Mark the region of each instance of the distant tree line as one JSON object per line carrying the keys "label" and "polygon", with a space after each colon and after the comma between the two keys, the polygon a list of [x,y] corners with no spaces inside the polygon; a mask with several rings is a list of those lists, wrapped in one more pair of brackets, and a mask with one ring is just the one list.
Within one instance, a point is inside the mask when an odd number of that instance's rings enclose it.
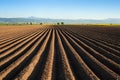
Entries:
{"label": "distant tree line", "polygon": [[[0,25],[4,25],[2,24],[7,25],[31,25],[36,24],[43,25],[43,23],[42,22],[38,23],[30,22],[24,22],[22,23],[0,23]],[[57,22],[56,25],[64,25],[64,22]]]}
{"label": "distant tree line", "polygon": [[[31,22],[28,22],[23,24],[32,25],[34,24]],[[42,25],[44,23],[36,23]]]}
{"label": "distant tree line", "polygon": [[59,24],[64,25],[64,22],[59,23],[58,21],[57,24],[57,25],[61,25]]}

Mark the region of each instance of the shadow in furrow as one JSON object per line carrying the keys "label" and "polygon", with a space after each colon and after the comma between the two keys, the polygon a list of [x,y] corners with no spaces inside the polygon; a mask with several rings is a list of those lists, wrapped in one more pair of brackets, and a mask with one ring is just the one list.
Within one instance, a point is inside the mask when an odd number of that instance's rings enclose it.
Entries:
{"label": "shadow in furrow", "polygon": [[[28,36],[33,33],[38,31],[37,29],[36,31],[28,32],[23,35],[13,39],[9,41],[7,41],[7,43],[10,42],[10,43],[2,47],[0,47],[0,49],[4,48],[10,45],[15,42],[20,40]],[[6,44],[5,42],[4,44]],[[1,45],[3,45],[2,43]]]}
{"label": "shadow in furrow", "polygon": [[[12,55],[18,51],[24,46],[27,44],[40,34],[42,33],[42,32],[38,34],[36,33],[34,37],[32,38],[27,42],[22,45],[18,48],[14,50],[10,53],[8,55],[4,56],[1,58],[0,59],[1,60],[2,60],[10,56],[11,55]],[[13,46],[12,46],[6,50],[2,51],[5,52],[6,52],[10,49],[20,44],[26,40],[30,38],[28,38],[23,41]]]}
{"label": "shadow in furrow", "polygon": [[[103,57],[96,54],[91,50],[87,47],[76,40],[72,37],[73,39],[74,40],[82,47],[92,55],[102,63],[115,72],[120,75],[120,68],[117,66],[104,59]],[[67,34],[70,36],[72,35]],[[66,34],[65,36],[67,37]]]}
{"label": "shadow in furrow", "polygon": [[[52,39],[52,34],[51,35],[50,33],[50,37],[45,48],[44,52],[42,53],[41,57],[38,62],[30,76],[29,75],[28,80],[40,80],[41,77],[45,67],[45,64],[47,60],[49,50],[50,46],[50,43]],[[50,32],[52,33],[52,32],[54,31]],[[41,46],[42,46],[42,45],[41,44]],[[39,47],[39,49],[40,49],[40,48]]]}
{"label": "shadow in furrow", "polygon": [[[82,37],[80,38],[86,39],[86,40],[91,42],[100,47],[106,50],[107,51],[108,51],[113,54],[120,57],[120,52],[118,50],[117,53],[114,48],[112,48],[109,46],[107,47],[105,44],[105,46],[101,43],[96,42],[98,41],[93,41],[88,38],[85,37],[87,36],[81,35],[80,35],[71,31],[66,30],[68,31],[68,32],[79,38]],[[89,44],[89,43],[83,40],[85,43]],[[111,50],[113,49],[114,49],[115,50]],[[109,47],[111,48],[107,48]]]}
{"label": "shadow in furrow", "polygon": [[73,53],[72,53],[70,49],[67,45],[60,33],[59,34],[62,41],[62,43],[66,52],[67,57],[69,61],[70,67],[71,67],[76,79],[77,80],[91,80],[91,79],[84,69],[82,67],[80,63],[79,65],[79,63],[76,58],[75,58]]}
{"label": "shadow in furrow", "polygon": [[52,80],[65,80],[65,79],[64,75],[65,77],[64,73],[62,61],[61,57],[62,59],[61,54],[59,50],[61,50],[59,48],[58,39],[56,33],[56,29],[55,31],[55,53],[54,60],[53,65],[54,63],[53,68],[53,75]]}
{"label": "shadow in furrow", "polygon": [[67,38],[70,43],[73,47],[79,54],[84,61],[95,74],[102,80],[117,80],[107,72],[99,65],[94,61],[85,53],[76,45],[73,43],[75,42],[73,42],[68,38]]}
{"label": "shadow in furrow", "polygon": [[112,59],[114,61],[119,64],[120,64],[120,58],[114,54],[109,52],[105,50],[103,49],[105,48],[99,47],[95,44],[88,40],[83,38],[78,35],[75,35],[75,34],[68,31],[70,33],[77,38],[86,44],[94,49],[101,54],[107,57],[108,58]]}
{"label": "shadow in furrow", "polygon": [[[12,70],[13,71],[9,73],[4,79],[5,80],[14,80],[14,79],[21,71],[22,70],[23,70],[25,66],[26,66],[30,63],[32,59],[37,53],[39,49],[42,45],[48,34],[48,32],[43,39],[35,49],[30,55],[26,58],[25,59],[22,63],[17,66],[19,67],[16,67],[16,68]],[[30,47],[25,50],[27,52],[33,45],[34,47],[34,44],[42,37],[40,37],[30,46],[28,46]],[[23,54],[25,54],[24,52]]]}
{"label": "shadow in furrow", "polygon": [[107,43],[109,42],[102,41],[95,39],[94,40],[105,45],[110,46],[110,47],[115,49],[119,51],[120,51],[120,47],[118,45]]}
{"label": "shadow in furrow", "polygon": [[[0,66],[0,71],[4,70],[5,68],[9,66],[12,62],[16,61],[17,59],[23,55],[36,43],[40,38],[40,37],[44,35],[45,34],[42,35],[34,42],[30,45],[21,53],[15,57],[10,60],[6,63],[4,65]],[[3,58],[3,59],[15,53],[17,51],[15,50],[16,51],[11,52],[11,53],[4,57]],[[17,49],[18,50],[22,48],[24,46],[30,42],[29,40],[28,42],[23,45]],[[33,40],[32,38],[31,40]]]}

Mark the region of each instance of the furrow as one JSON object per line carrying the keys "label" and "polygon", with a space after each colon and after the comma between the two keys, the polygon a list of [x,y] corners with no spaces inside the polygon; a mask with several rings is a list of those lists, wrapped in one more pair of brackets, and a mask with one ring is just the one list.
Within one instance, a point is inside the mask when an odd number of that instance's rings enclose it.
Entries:
{"label": "furrow", "polygon": [[69,64],[69,61],[68,61],[66,53],[61,41],[60,34],[59,36],[57,29],[56,32],[58,40],[58,43],[61,55],[62,59],[63,68],[64,72],[65,80],[75,80],[74,74],[72,72],[71,68]]}
{"label": "furrow", "polygon": [[[30,42],[30,45],[28,44],[29,46],[25,48],[25,49],[23,48],[23,49],[21,49],[22,52],[20,53],[20,52],[18,52],[19,53],[16,57],[12,58],[10,61],[6,62],[6,63],[0,67],[0,71],[5,69],[6,67],[8,67],[12,62],[16,61],[20,57],[26,54],[28,50],[40,39],[40,37],[42,37],[44,35],[44,33],[39,35],[39,36],[32,40],[32,42]],[[24,50],[23,49],[24,49]],[[22,50],[23,50],[23,51]]]}
{"label": "furrow", "polygon": [[3,51],[8,48],[8,50],[10,46],[11,47],[15,45],[16,43],[16,46],[18,42],[19,43],[25,40],[34,34],[35,34],[40,30],[36,31],[31,33],[32,32],[28,32],[31,34],[24,34],[24,35],[20,37],[16,40],[16,37],[15,39],[10,41],[7,43],[6,43],[0,47],[2,49],[0,51],[2,52]]}
{"label": "furrow", "polygon": [[120,57],[120,51],[116,50],[113,48],[111,48],[111,47],[101,43],[94,40],[86,37],[85,36],[81,36],[84,38],[90,41],[98,46],[99,46],[114,54]]}
{"label": "furrow", "polygon": [[104,65],[100,62],[94,57],[90,54],[82,47],[75,42],[71,41],[70,40],[71,45],[75,48],[73,49],[77,49],[76,50],[82,58],[84,61],[90,68],[100,79],[105,80],[113,79],[114,80],[119,79],[119,75],[115,73]]}
{"label": "furrow", "polygon": [[55,40],[54,42],[55,38],[55,34],[54,29],[52,33],[52,38],[50,44],[50,46],[48,54],[47,62],[46,62],[44,70],[42,75],[41,80],[52,80],[52,79],[53,65],[54,55],[55,51],[54,53],[55,49],[54,51],[55,46],[54,48],[55,43],[54,45]]}
{"label": "furrow", "polygon": [[[34,32],[38,31],[39,28],[36,28],[28,29],[24,31],[24,29],[23,27],[23,31],[19,31],[19,29],[17,32],[16,29],[14,30],[15,32],[14,31],[11,35],[11,32],[9,32],[9,36],[13,36],[12,37],[8,37],[3,33],[5,36],[3,37],[7,40],[3,40],[1,43],[0,41],[0,45],[5,44],[3,43],[8,43],[8,42],[16,40],[21,37],[21,38],[25,36],[23,35],[27,35],[28,33],[28,35]],[[41,27],[41,29],[42,29],[42,28]]]}
{"label": "furrow", "polygon": [[48,35],[47,36],[47,37],[43,43],[41,48],[37,50],[39,50],[39,51],[35,53],[37,53],[32,59],[29,65],[26,66],[19,74],[15,79],[16,80],[27,80],[28,78],[32,73],[35,67],[39,61],[39,60],[41,57],[41,56],[43,53],[45,49],[45,48],[47,45],[48,40],[50,36],[51,32],[50,31]]}
{"label": "furrow", "polygon": [[[40,58],[39,57],[38,62],[35,66],[34,69],[28,78],[28,80],[41,80],[45,67],[47,60],[48,56],[49,56],[48,52],[50,48],[50,44],[52,37],[52,31],[50,28],[50,33],[49,33],[47,38],[44,40],[44,44],[42,46],[44,47],[39,46],[38,50],[40,51],[41,55],[39,56]],[[42,48],[42,53],[41,51]],[[40,49],[40,47],[41,47],[41,48]],[[44,50],[43,51],[43,49],[44,49]],[[47,75],[46,74],[46,76],[47,76]]]}
{"label": "furrow", "polygon": [[31,33],[28,31],[25,33],[19,33],[19,36],[17,33],[11,34],[8,35],[11,37],[7,37],[5,34],[1,33],[5,36],[1,37],[0,45],[2,45],[0,47],[6,43],[13,40],[23,36],[23,34],[27,34],[26,35]]}
{"label": "furrow", "polygon": [[58,37],[56,33],[56,28],[54,28],[55,32],[55,50],[54,57],[53,68],[53,72],[52,76],[53,74],[52,80],[65,80],[65,75],[64,77],[65,73],[64,75],[64,70],[63,63],[66,61],[63,60],[61,51],[60,46],[58,42],[60,39],[58,39]]}
{"label": "furrow", "polygon": [[34,30],[32,31],[27,31],[27,33],[23,34],[21,34],[21,36],[16,35],[17,37],[16,39],[16,37],[12,39],[8,39],[9,41],[4,40],[0,47],[0,49],[2,49],[9,45],[18,41],[24,38],[25,38],[30,35],[40,30]]}
{"label": "furrow", "polygon": [[96,40],[99,42],[105,45],[110,46],[110,47],[115,49],[119,51],[120,51],[120,46],[108,43],[104,41]]}
{"label": "furrow", "polygon": [[[80,45],[92,55],[98,60],[109,68],[114,71],[118,74],[120,74],[119,71],[120,73],[120,65],[116,63],[110,59],[109,59],[106,57],[102,55],[91,47],[87,45],[78,39],[68,33],[70,37],[71,35],[73,39],[78,43],[80,44],[78,45]],[[66,36],[68,36],[67,34]]]}
{"label": "furrow", "polygon": [[116,50],[113,48],[111,48],[111,47],[101,43],[89,38],[82,35],[77,35],[79,34],[73,33],[71,30],[72,34],[73,34],[83,38],[93,43],[99,47],[100,47],[106,50],[111,53],[120,57],[120,51]]}
{"label": "furrow", "polygon": [[26,39],[22,39],[16,43],[14,43],[11,45],[5,48],[7,48],[7,49],[2,51],[1,53],[3,54],[0,54],[0,58],[1,58],[9,54],[10,53],[14,52],[14,53],[20,49],[21,47],[25,45],[29,42],[35,37],[38,35],[39,35],[40,32],[43,32],[41,31],[38,32],[30,36],[25,38]]}
{"label": "furrow", "polygon": [[[80,40],[85,43],[89,46],[90,46],[95,50],[101,54],[105,56],[110,59],[111,59],[117,63],[120,64],[120,57],[110,52],[105,50],[104,48],[100,47],[86,39],[83,38],[73,34],[73,36],[74,36]],[[69,33],[69,32],[68,31],[68,33]]]}
{"label": "furrow", "polygon": [[11,78],[16,77],[13,75],[18,75],[16,73],[20,71],[22,67],[23,69],[25,65],[28,65],[25,63],[29,62],[29,60],[36,54],[32,53],[35,52],[36,48],[37,46],[38,48],[39,43],[40,45],[41,40],[45,39],[45,37],[47,34],[46,35],[44,34],[45,35],[37,39],[35,39],[34,43],[30,46],[33,46],[29,49],[28,50],[25,54],[18,59],[5,69],[1,72],[0,73],[1,77],[0,78],[5,80],[9,80],[7,79],[11,80]]}
{"label": "furrow", "polygon": [[[0,80],[120,80],[120,50],[119,41],[117,41],[118,37],[119,30],[115,31],[118,28],[97,28],[87,27],[87,25],[81,25],[79,28],[77,24],[73,29],[73,25],[41,25],[43,26],[37,25],[29,25],[31,26],[20,27],[22,26],[8,27],[1,27],[0,36]],[[109,29],[114,31],[113,32],[109,34],[109,31],[104,33],[104,30],[109,30]],[[99,29],[103,31],[98,31],[98,33],[96,29]],[[109,35],[113,35],[111,37],[107,39]],[[93,33],[97,33],[96,34],[92,36]],[[107,43],[107,40],[111,40],[109,41]],[[91,32],[91,31],[95,31],[96,32]],[[103,34],[100,33],[103,32]],[[80,33],[82,34],[77,34]]]}
{"label": "furrow", "polygon": [[[32,40],[37,37],[38,38],[39,36],[38,35],[41,35],[42,36],[45,33],[45,31],[44,32],[39,33],[33,37],[33,38],[31,37],[32,39],[28,40],[25,41],[27,44],[25,44],[24,46],[21,46],[21,49],[15,52],[12,52],[12,54],[7,57],[3,58],[0,62],[0,66],[1,66],[7,62],[9,62],[11,59],[15,59],[17,56],[21,55],[20,53],[21,53],[25,51],[25,49],[27,49],[27,47],[29,47],[32,44],[31,42],[32,42]],[[15,53],[14,55],[13,53]],[[10,54],[10,53],[7,53]],[[37,36],[38,36],[38,37]]]}
{"label": "furrow", "polygon": [[[5,45],[10,44],[12,40],[14,43],[15,39],[17,42],[18,39],[22,39],[21,38],[31,34],[31,33],[35,31],[28,31],[25,33],[20,33],[20,35],[19,35],[15,33],[14,34],[15,36],[10,37],[4,36],[8,38],[7,39],[0,42],[0,48],[1,48]],[[37,31],[37,30],[36,29],[36,31]]]}
{"label": "furrow", "polygon": [[[60,32],[62,31],[59,31],[64,40],[66,44],[64,45],[68,45],[65,47],[68,47],[70,51],[70,52],[66,53],[68,54],[69,53],[69,55],[68,56],[72,58],[72,57],[74,57],[73,60],[71,58],[71,61],[75,61],[74,62],[76,67],[72,67],[74,68],[77,68],[77,71],[73,73],[77,75],[76,76],[77,78],[75,79],[82,79],[91,80],[89,79],[95,80],[99,80],[99,79],[89,68],[78,54],[74,48],[72,46],[67,40],[65,36]],[[70,65],[73,66],[74,64]],[[76,74],[77,72],[78,74]],[[80,68],[81,68],[81,69],[80,70]],[[79,70],[79,73],[78,72]]]}

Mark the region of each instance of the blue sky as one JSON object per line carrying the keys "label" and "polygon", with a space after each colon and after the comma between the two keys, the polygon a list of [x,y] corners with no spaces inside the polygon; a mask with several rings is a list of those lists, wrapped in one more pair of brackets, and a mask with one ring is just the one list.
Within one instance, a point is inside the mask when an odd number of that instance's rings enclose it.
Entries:
{"label": "blue sky", "polygon": [[33,16],[42,18],[46,18],[63,19],[95,19],[114,18],[120,18],[120,0],[0,0],[0,17],[28,17]]}

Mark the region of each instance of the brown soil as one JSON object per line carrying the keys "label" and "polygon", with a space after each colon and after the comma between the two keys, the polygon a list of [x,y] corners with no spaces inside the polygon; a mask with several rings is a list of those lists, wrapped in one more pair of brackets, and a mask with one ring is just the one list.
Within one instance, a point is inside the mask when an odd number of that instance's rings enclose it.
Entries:
{"label": "brown soil", "polygon": [[95,26],[83,25],[73,25],[51,26],[47,25],[45,26],[35,25],[29,26],[25,25],[27,26],[0,26],[0,80],[120,80],[120,31],[120,27]]}

